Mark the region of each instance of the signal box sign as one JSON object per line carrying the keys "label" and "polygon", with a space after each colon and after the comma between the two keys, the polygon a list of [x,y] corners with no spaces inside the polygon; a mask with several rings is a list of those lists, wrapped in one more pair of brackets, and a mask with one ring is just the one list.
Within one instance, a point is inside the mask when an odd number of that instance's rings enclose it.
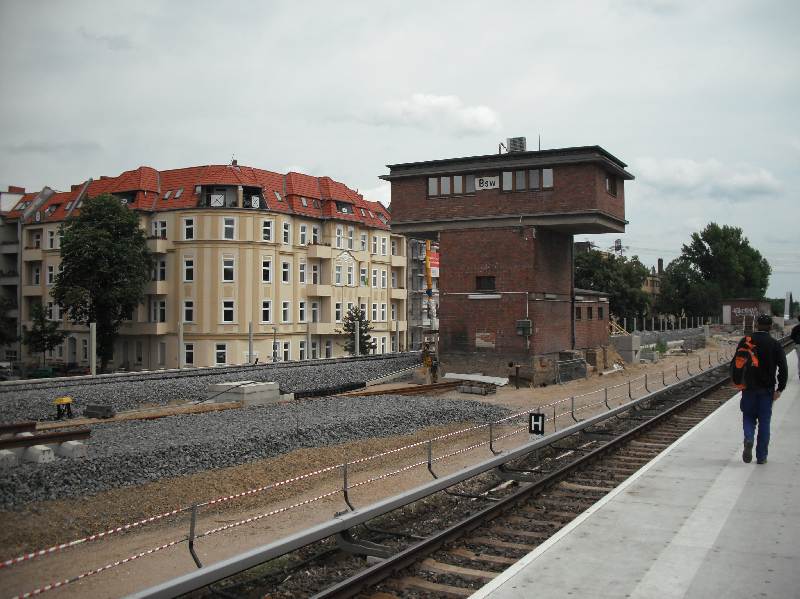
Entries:
{"label": "signal box sign", "polygon": [[542,413],[529,413],[529,433],[533,434],[544,435],[545,430],[545,415]]}
{"label": "signal box sign", "polygon": [[495,176],[491,177],[476,177],[475,181],[475,185],[476,191],[490,190],[499,188],[499,176]]}

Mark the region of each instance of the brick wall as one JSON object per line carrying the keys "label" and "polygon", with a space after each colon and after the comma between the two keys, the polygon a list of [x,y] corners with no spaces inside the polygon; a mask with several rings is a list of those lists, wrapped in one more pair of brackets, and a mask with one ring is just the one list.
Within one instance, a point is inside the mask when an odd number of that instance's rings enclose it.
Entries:
{"label": "brick wall", "polygon": [[[608,329],[609,321],[609,306],[608,302],[593,301],[584,301],[576,304],[576,308],[579,308],[581,312],[581,319],[575,321],[576,339],[576,349],[594,348],[601,346],[608,345],[609,339]],[[598,309],[602,309],[603,315],[602,319],[598,318]],[[589,312],[588,308],[591,308],[591,319],[589,319]]]}
{"label": "brick wall", "polygon": [[[444,221],[454,218],[461,218],[539,213],[565,213],[599,209],[619,219],[625,219],[624,200],[624,181],[618,180],[618,195],[613,196],[605,192],[605,170],[594,164],[580,164],[553,167],[553,189],[536,191],[506,192],[499,190],[490,190],[469,194],[429,198],[427,194],[427,177],[392,180],[392,222],[396,224],[421,221]],[[500,174],[500,169],[475,175],[495,176]]]}

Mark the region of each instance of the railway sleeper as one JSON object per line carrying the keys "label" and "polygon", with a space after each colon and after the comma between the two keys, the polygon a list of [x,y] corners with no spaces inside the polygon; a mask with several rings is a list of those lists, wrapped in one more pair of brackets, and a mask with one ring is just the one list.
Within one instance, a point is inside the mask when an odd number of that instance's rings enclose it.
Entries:
{"label": "railway sleeper", "polygon": [[420,568],[429,572],[436,574],[453,575],[471,580],[475,580],[487,582],[495,578],[500,573],[491,571],[483,570],[448,564],[432,558],[427,558],[421,562]]}
{"label": "railway sleeper", "polygon": [[560,488],[572,491],[594,493],[604,495],[615,487],[611,487],[579,484],[571,481],[562,481],[556,486]]}
{"label": "railway sleeper", "polygon": [[502,568],[512,565],[518,561],[516,559],[503,556],[497,556],[489,554],[478,554],[463,548],[454,548],[452,549],[446,549],[445,552],[453,556],[473,562],[482,563],[486,563],[498,566]]}
{"label": "railway sleeper", "polygon": [[520,537],[527,540],[531,540],[540,543],[550,537],[552,535],[536,531],[522,530],[509,527],[497,525],[490,527],[489,531],[494,534],[504,536]]}
{"label": "railway sleeper", "polygon": [[474,589],[458,587],[446,584],[435,583],[419,577],[413,576],[408,576],[395,580],[389,581],[387,585],[402,592],[410,590],[430,593],[435,596],[452,598],[467,597],[474,593]]}
{"label": "railway sleeper", "polygon": [[528,553],[537,545],[535,544],[510,542],[499,539],[495,539],[490,537],[480,536],[474,536],[472,537],[465,538],[464,542],[469,545],[472,545],[478,547],[486,547],[498,550],[502,553],[505,550],[509,550],[518,551],[524,553]]}

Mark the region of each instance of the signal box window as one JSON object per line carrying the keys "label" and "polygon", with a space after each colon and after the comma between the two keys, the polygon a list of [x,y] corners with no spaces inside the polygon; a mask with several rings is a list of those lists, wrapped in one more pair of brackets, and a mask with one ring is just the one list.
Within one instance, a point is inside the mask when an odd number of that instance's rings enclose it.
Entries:
{"label": "signal box window", "polygon": [[476,290],[481,291],[493,291],[496,289],[495,284],[495,276],[476,276]]}

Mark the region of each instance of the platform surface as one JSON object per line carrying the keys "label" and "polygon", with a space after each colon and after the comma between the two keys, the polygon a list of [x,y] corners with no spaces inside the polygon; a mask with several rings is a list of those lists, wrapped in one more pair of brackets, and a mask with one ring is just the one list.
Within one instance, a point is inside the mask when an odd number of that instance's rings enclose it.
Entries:
{"label": "platform surface", "polygon": [[774,406],[768,464],[742,463],[742,430],[738,396],[732,399],[640,471],[534,551],[471,596],[475,598],[516,599],[521,597],[550,598],[696,598],[800,598],[800,386],[795,352],[788,355],[789,384]]}

